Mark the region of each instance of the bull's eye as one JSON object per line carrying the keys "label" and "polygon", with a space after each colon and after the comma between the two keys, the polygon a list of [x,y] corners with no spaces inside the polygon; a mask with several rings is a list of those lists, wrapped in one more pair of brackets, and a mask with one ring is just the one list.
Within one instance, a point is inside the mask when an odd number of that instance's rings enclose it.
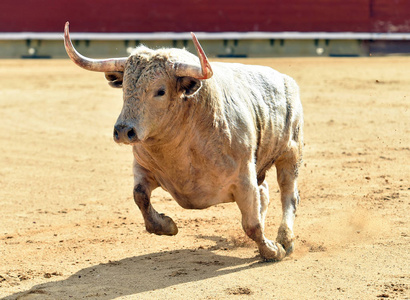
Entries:
{"label": "bull's eye", "polygon": [[158,89],[156,96],[160,96],[158,97],[163,96],[165,95],[165,89],[160,89],[159,91]]}

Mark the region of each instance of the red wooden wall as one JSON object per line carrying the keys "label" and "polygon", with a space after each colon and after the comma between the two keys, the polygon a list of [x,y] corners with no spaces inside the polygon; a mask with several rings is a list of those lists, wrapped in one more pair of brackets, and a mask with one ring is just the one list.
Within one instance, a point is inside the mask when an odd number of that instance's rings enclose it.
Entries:
{"label": "red wooden wall", "polygon": [[170,0],[166,1],[154,0],[0,0],[0,32],[62,32],[66,20],[71,21],[71,32],[186,32],[190,31],[205,32],[245,32],[252,31],[273,32],[288,31],[311,32],[410,32],[410,0],[243,0]]}

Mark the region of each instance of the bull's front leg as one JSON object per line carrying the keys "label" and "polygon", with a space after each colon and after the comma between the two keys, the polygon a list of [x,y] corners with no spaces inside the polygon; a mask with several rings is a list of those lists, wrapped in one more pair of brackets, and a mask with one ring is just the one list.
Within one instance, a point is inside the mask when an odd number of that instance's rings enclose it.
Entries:
{"label": "bull's front leg", "polygon": [[257,243],[260,254],[264,260],[277,261],[281,260],[285,257],[286,253],[282,245],[279,243],[267,239],[264,234],[264,219],[269,201],[268,188],[265,181],[259,188],[257,184],[255,166],[251,164],[249,172],[250,174],[239,179],[239,184],[235,186],[234,198],[242,214],[242,225],[244,230],[249,237]]}
{"label": "bull's front leg", "polygon": [[153,233],[159,235],[175,235],[178,233],[178,229],[176,225],[173,220],[169,217],[163,214],[159,214],[152,206],[150,199],[151,193],[158,185],[158,184],[148,170],[147,170],[142,167],[134,160],[134,189],[133,193],[135,202],[139,208],[142,214],[145,223],[146,229],[149,233]]}

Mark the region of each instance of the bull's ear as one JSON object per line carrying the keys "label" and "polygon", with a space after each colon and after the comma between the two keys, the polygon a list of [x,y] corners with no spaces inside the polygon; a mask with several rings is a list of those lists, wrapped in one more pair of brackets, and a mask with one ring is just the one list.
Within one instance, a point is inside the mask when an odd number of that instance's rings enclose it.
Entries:
{"label": "bull's ear", "polygon": [[105,77],[108,81],[108,83],[111,87],[116,88],[122,88],[123,78],[123,72],[105,72]]}
{"label": "bull's ear", "polygon": [[202,85],[201,81],[195,78],[191,77],[179,77],[177,81],[178,89],[181,92],[185,95],[188,96],[194,95],[197,91],[198,92]]}

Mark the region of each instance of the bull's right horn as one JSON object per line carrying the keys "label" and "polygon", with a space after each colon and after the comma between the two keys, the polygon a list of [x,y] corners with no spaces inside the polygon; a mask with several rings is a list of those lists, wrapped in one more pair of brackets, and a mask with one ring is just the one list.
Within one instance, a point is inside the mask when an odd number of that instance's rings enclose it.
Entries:
{"label": "bull's right horn", "polygon": [[124,71],[126,62],[128,57],[105,59],[98,60],[96,59],[91,59],[84,56],[77,52],[72,43],[70,39],[69,32],[69,22],[66,22],[65,26],[64,35],[64,42],[66,51],[71,60],[79,66],[87,70],[101,72],[120,72]]}

